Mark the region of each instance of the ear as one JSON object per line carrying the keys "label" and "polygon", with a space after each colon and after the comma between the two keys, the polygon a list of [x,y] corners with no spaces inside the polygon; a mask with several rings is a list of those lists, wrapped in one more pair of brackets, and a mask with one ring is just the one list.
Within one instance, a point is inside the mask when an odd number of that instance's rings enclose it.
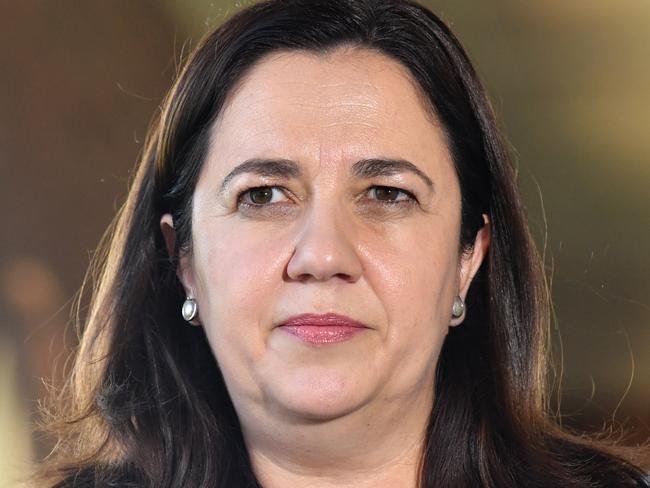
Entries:
{"label": "ear", "polygon": [[[193,270],[190,258],[187,254],[178,257],[178,262],[176,272],[177,276],[184,288],[187,297],[196,298],[195,289],[195,282]],[[160,226],[165,242],[168,254],[171,260],[175,257],[176,234],[171,214],[167,213],[161,217]]]}
{"label": "ear", "polygon": [[[489,248],[491,236],[491,226],[489,218],[487,214],[483,214],[484,225],[477,233],[472,248],[466,252],[461,256],[459,279],[459,287],[458,294],[465,303],[467,294],[472,281],[486,256]],[[459,319],[452,319],[451,324],[453,326],[459,325],[464,319],[464,313]]]}

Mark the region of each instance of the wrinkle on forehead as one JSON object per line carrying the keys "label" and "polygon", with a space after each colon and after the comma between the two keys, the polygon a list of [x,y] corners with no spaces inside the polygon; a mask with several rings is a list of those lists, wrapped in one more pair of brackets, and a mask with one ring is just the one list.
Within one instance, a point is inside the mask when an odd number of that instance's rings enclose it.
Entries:
{"label": "wrinkle on forehead", "polygon": [[[265,95],[268,90],[260,90],[256,84],[263,80],[283,86],[289,93],[299,93],[302,88],[308,89],[318,82],[321,91],[319,100],[311,100],[307,103],[302,103],[297,100],[292,102],[293,107],[307,106],[325,109],[348,107],[357,112],[364,109],[378,109],[375,97],[368,97],[368,91],[378,93],[379,89],[375,84],[351,79],[336,79],[336,70],[323,71],[321,64],[325,60],[333,65],[342,64],[348,67],[352,66],[366,78],[374,78],[382,71],[386,71],[408,82],[418,100],[419,104],[429,123],[440,129],[446,137],[446,131],[440,122],[424,90],[414,78],[406,66],[379,51],[362,46],[350,45],[342,45],[324,53],[307,50],[284,50],[271,52],[260,59],[248,71],[231,89],[213,126],[212,139],[218,134],[220,124],[232,109],[232,104],[235,99],[252,102],[256,104],[272,101],[276,94]],[[311,61],[318,75],[324,74],[325,78],[318,76],[310,76],[303,80],[289,79],[285,77],[279,79],[267,78],[268,74],[275,71],[278,66],[288,68],[294,62],[296,56],[301,56],[306,61]],[[370,72],[367,68],[367,60],[375,58],[376,71]],[[346,97],[342,99],[340,90],[341,86],[346,88]],[[255,82],[250,83],[253,73]],[[278,72],[288,72],[281,69]],[[332,92],[328,98],[328,92]]]}
{"label": "wrinkle on forehead", "polygon": [[312,169],[305,174],[311,179],[324,172],[329,185],[341,175],[347,174],[351,162],[369,157],[384,157],[417,161],[451,161],[446,133],[430,110],[428,102],[423,103],[423,92],[406,67],[385,55],[369,48],[338,48],[326,54],[294,50],[271,53],[257,62],[230,93],[217,120],[212,128],[208,158],[218,161],[219,172],[226,172],[231,165],[252,157],[277,157],[311,163]]}

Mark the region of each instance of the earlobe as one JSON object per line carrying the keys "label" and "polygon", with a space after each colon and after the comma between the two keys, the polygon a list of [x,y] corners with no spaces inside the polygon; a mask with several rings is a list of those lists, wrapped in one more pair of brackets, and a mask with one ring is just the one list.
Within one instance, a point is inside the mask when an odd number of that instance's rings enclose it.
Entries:
{"label": "earlobe", "polygon": [[187,296],[194,296],[194,283],[189,256],[185,255],[181,256],[176,256],[176,232],[174,228],[173,219],[170,213],[162,215],[160,222],[160,226],[165,242],[168,254],[171,259],[177,257],[177,264],[176,273],[184,288]]}
{"label": "earlobe", "polygon": [[[483,214],[484,224],[482,228],[477,232],[473,246],[461,259],[461,263],[459,287],[458,295],[464,303],[471,283],[487,255],[491,238],[491,224],[487,214]],[[454,326],[460,324],[464,318],[464,314],[459,318],[453,319],[451,325]]]}
{"label": "earlobe", "polygon": [[473,247],[463,258],[461,268],[461,280],[459,288],[459,294],[464,300],[468,290],[473,279],[487,255],[491,238],[491,223],[487,214],[483,214],[484,225],[478,231],[476,235]]}
{"label": "earlobe", "polygon": [[[193,275],[189,255],[178,256],[176,271],[177,277],[185,289],[186,299],[181,308],[181,313],[184,319],[189,323],[196,326],[201,325],[198,319],[198,306],[196,299]],[[175,257],[177,251],[175,247],[176,245],[176,235],[171,214],[167,213],[162,216],[160,222],[160,226],[165,242],[168,254],[171,260]]]}
{"label": "earlobe", "polygon": [[163,235],[165,242],[169,258],[173,258],[175,253],[175,244],[176,236],[173,223],[173,219],[170,213],[166,213],[161,217],[160,224],[161,232]]}

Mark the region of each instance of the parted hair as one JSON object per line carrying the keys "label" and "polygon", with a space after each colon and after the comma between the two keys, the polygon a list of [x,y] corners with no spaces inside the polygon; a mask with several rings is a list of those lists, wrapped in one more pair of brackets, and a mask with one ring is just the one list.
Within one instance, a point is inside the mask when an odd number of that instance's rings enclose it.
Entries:
{"label": "parted hair", "polygon": [[[42,423],[58,442],[36,476],[40,487],[258,487],[237,419],[217,362],[200,327],[186,327],[179,312],[185,295],[175,273],[179,255],[191,249],[192,195],[208,146],[210,132],[228,97],[247,72],[269,53],[298,50],[324,54],[343,46],[378,52],[406,66],[420,92],[423,105],[437,118],[446,136],[461,189],[461,230],[458,240],[460,248],[470,248],[486,213],[491,224],[491,242],[487,256],[468,291],[466,321],[448,332],[437,365],[434,402],[426,433],[419,478],[420,488],[649,487],[637,460],[616,445],[563,430],[550,413],[547,382],[550,300],[541,259],[531,238],[508,149],[485,92],[461,44],[441,20],[424,7],[407,0],[269,0],[248,5],[206,36],[187,59],[152,125],[128,195],[113,224],[88,278],[93,283],[89,311],[79,325],[80,341],[68,379],[49,404]],[[172,213],[177,235],[173,257],[169,257],[159,225],[162,214]]]}

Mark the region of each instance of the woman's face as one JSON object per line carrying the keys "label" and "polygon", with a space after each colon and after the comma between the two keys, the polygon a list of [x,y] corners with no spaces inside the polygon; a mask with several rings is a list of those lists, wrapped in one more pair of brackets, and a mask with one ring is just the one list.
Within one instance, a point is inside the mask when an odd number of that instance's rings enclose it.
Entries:
{"label": "woman's face", "polygon": [[[487,247],[487,229],[481,232],[473,253],[459,254],[460,188],[443,132],[426,110],[405,67],[378,53],[356,49],[340,49],[327,56],[294,51],[272,54],[257,64],[233,93],[212,130],[211,145],[195,189],[192,220],[193,251],[180,260],[179,274],[187,290],[198,302],[200,318],[238,413],[275,415],[322,420],[339,417],[361,409],[416,400],[431,402],[436,362],[448,328],[454,296],[464,295]],[[330,314],[344,315],[366,326],[360,329],[303,327],[279,327],[296,314]],[[163,217],[163,231],[171,235],[169,215]],[[265,185],[267,189],[245,190]]]}

